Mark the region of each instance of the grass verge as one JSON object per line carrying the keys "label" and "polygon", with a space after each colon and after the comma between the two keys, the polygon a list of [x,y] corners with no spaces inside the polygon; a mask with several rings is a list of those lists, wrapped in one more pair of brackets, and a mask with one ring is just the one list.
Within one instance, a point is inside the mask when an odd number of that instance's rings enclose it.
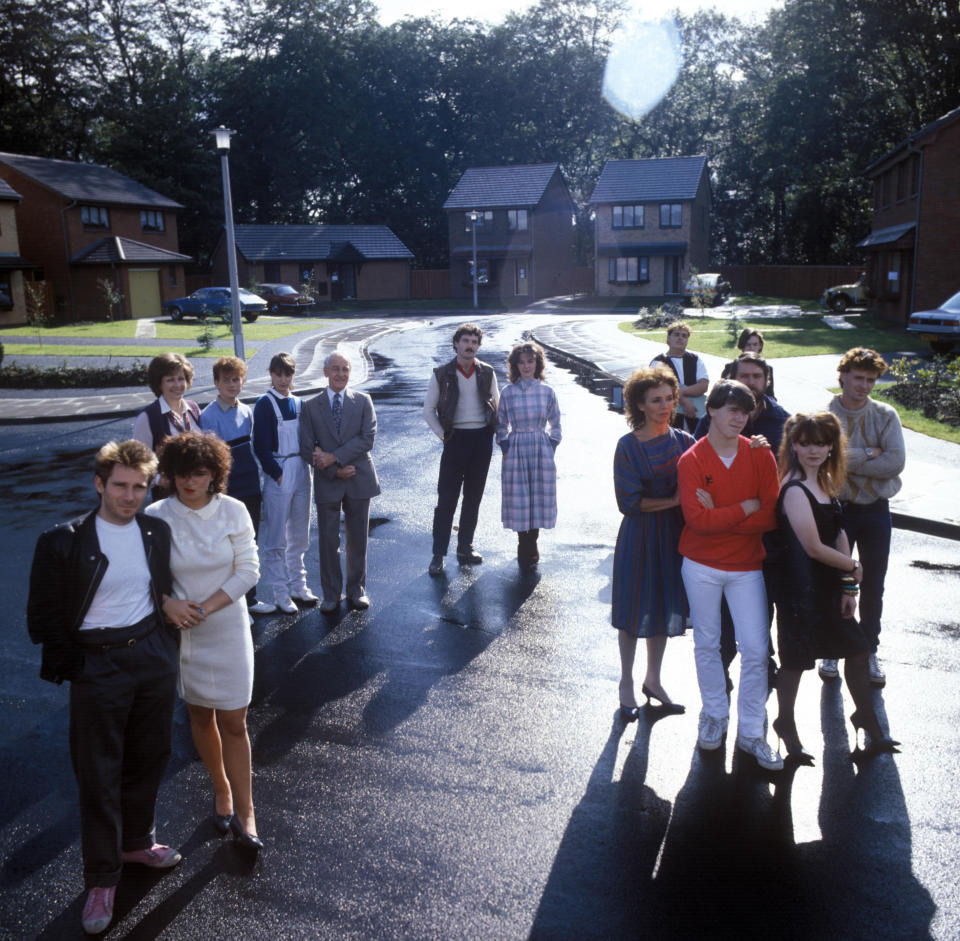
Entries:
{"label": "grass verge", "polygon": [[[72,357],[145,358],[149,360],[165,350],[155,346],[117,345],[80,345],[58,344],[47,345],[4,343],[5,357],[12,359],[18,356],[41,356],[64,359]],[[207,351],[198,347],[190,349],[184,348],[176,350],[189,358],[215,358],[233,355],[233,347],[215,347]],[[246,348],[245,353],[248,358],[257,353],[255,348]]]}
{"label": "grass verge", "polygon": [[[770,358],[834,354],[838,355],[855,346],[869,347],[880,352],[908,351],[915,346],[917,340],[900,329],[883,329],[859,318],[852,318],[853,329],[836,331],[823,322],[820,314],[806,314],[796,317],[784,318],[747,316],[736,320],[736,329],[731,331],[731,319],[708,316],[685,318],[690,325],[692,333],[689,348],[693,351],[732,359],[736,351],[736,337],[742,328],[751,327],[759,329],[764,335],[764,354]],[[624,332],[655,342],[665,343],[664,329],[637,330],[630,321],[619,325]]]}
{"label": "grass verge", "polygon": [[[39,344],[42,338],[135,339],[138,321],[115,321],[111,322],[95,322],[44,328],[40,331],[28,326],[8,327],[0,330],[0,341],[5,336],[29,337],[36,336]],[[330,321],[319,318],[300,318],[294,319],[265,317],[252,324],[244,324],[243,331],[245,339],[259,341],[278,339],[297,333],[318,329],[328,325]],[[198,333],[207,325],[218,339],[232,339],[232,334],[229,325],[212,322],[206,325],[195,319],[175,323],[160,320],[155,323],[157,339],[168,340],[194,341]]]}

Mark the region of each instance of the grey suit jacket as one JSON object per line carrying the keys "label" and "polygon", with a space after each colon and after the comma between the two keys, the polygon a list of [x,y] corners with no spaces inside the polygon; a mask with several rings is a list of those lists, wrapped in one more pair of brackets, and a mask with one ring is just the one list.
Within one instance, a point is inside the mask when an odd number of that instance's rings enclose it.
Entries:
{"label": "grey suit jacket", "polygon": [[[318,503],[339,501],[345,496],[355,499],[371,498],[381,492],[374,464],[370,455],[375,439],[377,427],[375,411],[370,396],[364,393],[351,391],[348,386],[342,394],[341,432],[337,433],[326,388],[302,405],[300,419],[300,441],[301,457],[311,465],[314,445],[337,456],[337,464],[322,470],[314,469],[314,482],[315,498]],[[335,475],[338,467],[353,465],[356,469],[355,477],[346,480],[338,479]]]}

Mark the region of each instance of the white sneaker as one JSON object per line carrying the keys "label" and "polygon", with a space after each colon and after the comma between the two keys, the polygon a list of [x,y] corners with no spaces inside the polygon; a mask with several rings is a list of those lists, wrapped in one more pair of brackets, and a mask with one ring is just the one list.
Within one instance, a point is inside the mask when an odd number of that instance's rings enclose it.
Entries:
{"label": "white sneaker", "polygon": [[276,607],[281,611],[288,614],[295,614],[299,612],[297,606],[289,596],[284,596],[276,598]]}
{"label": "white sneaker", "polygon": [[875,687],[881,688],[885,686],[886,680],[886,676],[879,663],[878,657],[876,653],[869,654],[868,663],[870,684]]}
{"label": "white sneaker", "polygon": [[291,592],[291,597],[296,601],[308,606],[312,606],[318,604],[319,598],[305,585],[300,587],[296,590]]}
{"label": "white sneaker", "polygon": [[277,606],[273,604],[262,601],[258,601],[252,605],[248,605],[248,609],[251,614],[258,615],[264,615],[276,612]]}
{"label": "white sneaker", "polygon": [[822,680],[831,680],[839,677],[838,660],[823,658],[818,667],[818,671],[819,675]]}
{"label": "white sneaker", "polygon": [[784,765],[783,758],[762,738],[743,739],[738,736],[736,742],[736,747],[754,758],[759,766],[768,770],[781,770]]}
{"label": "white sneaker", "polygon": [[715,750],[721,747],[724,736],[727,730],[728,718],[716,719],[701,711],[698,724],[698,747],[704,750]]}

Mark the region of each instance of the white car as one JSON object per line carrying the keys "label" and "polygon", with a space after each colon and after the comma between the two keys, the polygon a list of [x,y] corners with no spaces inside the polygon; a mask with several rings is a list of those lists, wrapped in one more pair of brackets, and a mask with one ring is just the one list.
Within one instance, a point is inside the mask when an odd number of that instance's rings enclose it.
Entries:
{"label": "white car", "polygon": [[960,291],[935,309],[915,312],[910,315],[907,331],[918,335],[921,340],[929,343],[935,353],[950,353],[960,342]]}
{"label": "white car", "polygon": [[692,301],[696,298],[702,299],[702,306],[715,306],[721,303],[730,290],[730,285],[724,281],[720,273],[700,273],[690,277],[684,287],[684,296]]}

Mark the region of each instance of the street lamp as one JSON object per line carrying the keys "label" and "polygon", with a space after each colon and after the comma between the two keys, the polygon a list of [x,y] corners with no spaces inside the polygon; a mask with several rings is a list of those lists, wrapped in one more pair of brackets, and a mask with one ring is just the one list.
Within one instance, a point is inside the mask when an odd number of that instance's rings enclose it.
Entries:
{"label": "street lamp", "polygon": [[245,360],[239,292],[239,286],[232,207],[232,200],[228,158],[231,137],[235,132],[222,125],[210,132],[215,136],[217,150],[221,157],[222,179],[227,247],[228,266],[231,296],[231,319],[235,357]]}
{"label": "street lamp", "polygon": [[473,262],[472,272],[473,308],[476,309],[478,305],[477,292],[478,269],[477,252],[476,231],[479,214],[476,210],[472,210],[469,214],[469,218],[471,222],[472,240],[472,264]]}

